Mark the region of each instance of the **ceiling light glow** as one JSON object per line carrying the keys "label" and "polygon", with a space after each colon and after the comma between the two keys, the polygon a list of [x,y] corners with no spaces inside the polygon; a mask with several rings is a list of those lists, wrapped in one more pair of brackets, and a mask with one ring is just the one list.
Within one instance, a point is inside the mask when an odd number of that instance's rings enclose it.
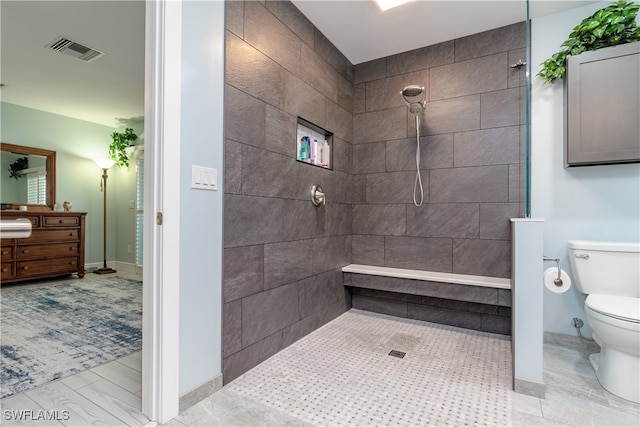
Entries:
{"label": "ceiling light glow", "polygon": [[381,11],[385,11],[392,8],[408,2],[413,1],[414,0],[375,0],[379,7],[380,7]]}

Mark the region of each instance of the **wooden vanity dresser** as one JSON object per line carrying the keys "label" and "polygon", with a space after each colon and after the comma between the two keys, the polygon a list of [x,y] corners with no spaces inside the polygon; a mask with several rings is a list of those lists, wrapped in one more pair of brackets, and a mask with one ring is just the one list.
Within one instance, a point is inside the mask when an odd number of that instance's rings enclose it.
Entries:
{"label": "wooden vanity dresser", "polygon": [[85,252],[85,222],[86,212],[69,212],[47,211],[42,212],[28,211],[2,210],[0,214],[0,220],[11,220],[21,218],[29,219],[32,223],[32,235],[27,238],[0,239],[1,252],[1,283],[8,283],[32,279],[50,277],[76,273],[81,279],[85,274],[84,264]]}

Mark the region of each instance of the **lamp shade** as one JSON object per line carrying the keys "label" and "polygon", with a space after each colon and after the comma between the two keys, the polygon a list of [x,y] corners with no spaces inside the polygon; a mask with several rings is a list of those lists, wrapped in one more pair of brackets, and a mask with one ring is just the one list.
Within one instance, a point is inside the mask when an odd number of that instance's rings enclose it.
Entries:
{"label": "lamp shade", "polygon": [[114,165],[115,164],[115,160],[103,158],[101,159],[93,159],[96,164],[102,169],[108,169]]}

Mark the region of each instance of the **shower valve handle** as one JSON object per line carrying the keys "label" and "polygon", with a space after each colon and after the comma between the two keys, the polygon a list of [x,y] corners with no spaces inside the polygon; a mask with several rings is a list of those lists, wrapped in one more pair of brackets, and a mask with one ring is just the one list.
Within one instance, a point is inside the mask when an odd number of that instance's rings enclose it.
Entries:
{"label": "shower valve handle", "polygon": [[321,186],[317,185],[313,185],[311,189],[311,200],[313,205],[315,206],[326,205],[326,197]]}

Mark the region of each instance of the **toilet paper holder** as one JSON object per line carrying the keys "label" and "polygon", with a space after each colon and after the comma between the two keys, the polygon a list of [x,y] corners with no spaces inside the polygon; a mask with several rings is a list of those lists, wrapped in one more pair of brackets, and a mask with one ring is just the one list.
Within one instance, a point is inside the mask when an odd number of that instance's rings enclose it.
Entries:
{"label": "toilet paper holder", "polygon": [[561,263],[559,258],[554,258],[548,257],[543,255],[543,261],[552,261],[557,263],[557,265],[558,273],[557,278],[554,279],[554,285],[558,286],[559,287],[563,285],[563,282],[561,278],[562,271],[561,268]]}

